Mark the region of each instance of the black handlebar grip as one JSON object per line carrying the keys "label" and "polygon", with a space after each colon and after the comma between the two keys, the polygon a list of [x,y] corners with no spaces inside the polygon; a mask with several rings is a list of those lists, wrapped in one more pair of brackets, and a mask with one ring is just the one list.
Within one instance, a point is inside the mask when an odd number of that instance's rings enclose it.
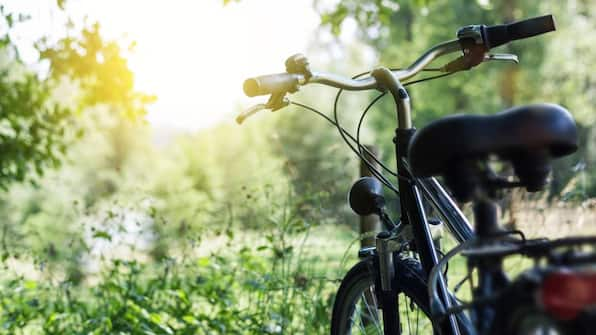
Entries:
{"label": "black handlebar grip", "polygon": [[297,91],[300,83],[301,75],[286,73],[281,73],[279,74],[275,74],[256,77],[245,80],[243,87],[245,94],[250,97],[280,93],[292,93]]}
{"label": "black handlebar grip", "polygon": [[483,38],[488,49],[496,47],[507,43],[511,41],[527,38],[550,32],[555,30],[555,23],[553,15],[545,15],[543,16],[537,17],[507,24],[484,27],[483,32]]}

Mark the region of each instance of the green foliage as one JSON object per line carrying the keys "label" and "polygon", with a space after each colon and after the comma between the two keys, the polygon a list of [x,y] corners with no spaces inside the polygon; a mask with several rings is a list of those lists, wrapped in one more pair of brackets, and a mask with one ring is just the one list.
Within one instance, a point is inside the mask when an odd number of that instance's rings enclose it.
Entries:
{"label": "green foliage", "polygon": [[203,257],[187,263],[165,262],[153,268],[133,261],[116,261],[107,266],[103,275],[89,293],[71,286],[67,283],[56,285],[19,278],[8,281],[4,286],[0,319],[3,326],[0,333],[5,334],[189,334],[248,334],[319,333],[328,327],[328,311],[330,307],[330,289],[324,283],[299,274],[285,278],[274,275],[265,266],[270,264],[264,254],[247,248],[240,251],[238,258],[218,256]]}
{"label": "green foliage", "polygon": [[63,140],[68,123],[70,112],[56,103],[52,103],[47,85],[39,81],[36,76],[30,73],[23,73],[19,79],[11,79],[11,71],[5,67],[0,73],[0,122],[0,188],[6,190],[9,184],[14,181],[22,182],[26,179],[31,180],[32,176],[41,176],[47,167],[56,167],[59,163],[59,159],[66,149],[66,144]]}
{"label": "green foliage", "polygon": [[[558,27],[556,32],[537,38],[514,42],[493,52],[509,52],[519,55],[521,63],[517,66],[486,63],[466,73],[461,73],[436,82],[420,84],[409,88],[414,109],[414,123],[419,127],[442,116],[454,113],[493,113],[513,105],[547,101],[561,104],[569,109],[579,123],[581,131],[581,150],[571,157],[555,163],[554,175],[557,179],[550,190],[552,198],[556,196],[577,176],[573,169],[578,164],[585,165],[586,173],[592,176],[596,175],[594,155],[596,149],[591,139],[596,131],[593,109],[596,97],[592,75],[596,58],[596,51],[590,47],[594,42],[588,31],[593,30],[596,14],[596,6],[591,2],[570,3],[555,1],[508,1],[504,2],[488,1],[453,1],[439,0],[424,2],[404,1],[343,1],[321,12],[321,22],[338,35],[346,19],[354,20],[359,28],[360,37],[379,50],[380,63],[391,67],[408,65],[425,50],[436,43],[454,38],[456,29],[464,25],[481,23],[490,25],[550,13],[556,17]],[[377,135],[377,142],[383,145],[383,152],[392,154],[391,136],[394,125],[393,105],[389,98],[384,100],[379,111],[370,116],[371,125]],[[590,177],[588,183],[579,193],[589,197],[594,196]]]}
{"label": "green foliage", "polygon": [[[311,234],[338,234],[337,229],[313,229],[311,223],[301,220],[291,198],[272,208],[267,219],[270,223],[271,231],[265,234],[243,231],[243,236],[234,236],[233,229],[218,234],[204,233],[211,239],[223,238],[224,243],[213,249],[198,241],[180,254],[167,257],[160,262],[147,263],[122,259],[105,260],[97,277],[87,279],[94,284],[77,286],[69,279],[56,281],[36,280],[21,276],[4,276],[3,288],[0,292],[0,334],[61,334],[68,333],[103,334],[107,333],[130,334],[252,334],[321,333],[328,332],[329,316],[335,284],[326,276],[338,277],[325,255],[337,263],[341,256],[317,251],[310,238]],[[95,230],[92,239],[113,241],[114,236],[106,231]],[[319,247],[332,246],[325,236]],[[84,252],[87,257],[93,256],[88,252]],[[111,248],[120,247],[112,244]]]}
{"label": "green foliage", "polygon": [[[63,38],[55,45],[47,43],[44,37],[36,46],[40,51],[40,61],[49,61],[51,78],[46,78],[29,70],[20,60],[18,50],[11,37],[11,28],[29,17],[25,15],[5,12],[4,7],[0,5],[0,25],[9,28],[0,35],[0,119],[0,149],[2,149],[0,169],[0,188],[5,190],[14,182],[31,181],[40,176],[49,168],[55,168],[60,164],[70,143],[82,134],[73,123],[71,106],[68,100],[77,100],[76,108],[80,110],[99,105],[108,105],[133,119],[144,114],[145,105],[153,101],[154,97],[135,91],[133,84],[133,76],[118,44],[113,41],[104,41],[100,34],[98,24],[83,28],[80,36]],[[81,98],[73,99],[74,93],[69,97],[59,97],[56,92],[64,83],[78,83]],[[78,92],[71,87],[72,92]]]}
{"label": "green foliage", "polygon": [[[4,31],[0,36],[0,103],[0,188],[6,190],[11,183],[27,180],[33,181],[36,176],[41,176],[46,168],[57,166],[62,153],[66,150],[64,139],[70,113],[68,109],[64,108],[52,99],[50,87],[33,73],[27,70],[19,60],[10,35]],[[0,5],[0,26],[5,24],[10,28],[27,18],[21,15],[17,16],[11,13],[5,13],[4,8]]]}
{"label": "green foliage", "polygon": [[589,2],[580,2],[574,7],[559,3],[555,7],[562,14],[557,16],[557,27],[556,38],[551,39],[545,48],[543,65],[540,69],[540,73],[535,75],[547,79],[540,88],[540,97],[561,103],[571,110],[575,118],[583,125],[594,127],[596,123],[596,114],[593,109],[596,104],[596,81],[593,75],[596,62],[596,52],[593,47],[593,37],[590,33],[596,29],[596,5]]}
{"label": "green foliage", "polygon": [[324,222],[329,221],[345,222],[353,217],[352,213],[345,206],[346,181],[350,181],[356,178],[358,171],[358,166],[347,148],[340,142],[340,138],[334,127],[316,115],[306,115],[303,110],[291,110],[277,121],[275,133],[276,138],[273,146],[276,155],[284,158],[283,170],[290,180],[293,189],[297,194],[312,195],[316,196],[304,201],[304,207],[302,214],[307,218]]}

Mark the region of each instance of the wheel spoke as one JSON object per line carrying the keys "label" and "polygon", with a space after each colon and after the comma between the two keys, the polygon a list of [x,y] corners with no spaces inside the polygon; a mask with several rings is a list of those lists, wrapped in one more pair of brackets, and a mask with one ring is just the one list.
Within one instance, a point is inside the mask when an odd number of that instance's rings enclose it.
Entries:
{"label": "wheel spoke", "polygon": [[[357,304],[358,308],[359,325],[361,330],[364,334],[368,334],[368,332],[373,325],[378,334],[382,334],[382,330],[379,323],[378,310],[378,306],[377,304],[372,286],[365,290],[364,290],[360,296],[361,301]],[[362,307],[362,306],[364,306],[364,311]]]}
{"label": "wheel spoke", "polygon": [[420,311],[419,308],[416,312],[416,334],[418,334],[419,320],[419,313]]}
{"label": "wheel spoke", "polygon": [[[411,325],[409,313],[409,306],[406,304],[399,304],[405,307],[406,312],[406,316],[408,327],[408,334],[412,334],[411,329]],[[406,296],[402,294],[404,297]],[[406,300],[405,298],[403,299]],[[407,301],[403,301],[405,302]]]}
{"label": "wheel spoke", "polygon": [[[368,318],[372,320],[376,329],[378,330],[379,334],[382,334],[381,325],[380,327],[379,320],[378,309],[378,305],[376,301],[376,296],[374,292],[372,285],[363,294],[363,299],[367,308],[367,314]],[[371,302],[372,306],[368,303]]]}
{"label": "wheel spoke", "polygon": [[[354,302],[353,309],[353,313],[350,318],[350,326],[346,335],[367,334],[378,334],[383,335],[384,329],[380,312],[374,289],[374,285],[370,285],[362,290]],[[429,321],[425,316],[421,317],[420,313],[420,309],[413,299],[402,293],[398,296],[399,308],[401,314],[400,323],[407,327],[407,329],[402,329],[403,334],[410,334],[408,335],[423,333],[428,330]]]}
{"label": "wheel spoke", "polygon": [[[347,278],[349,285],[345,286],[344,291],[340,291],[334,308],[332,332],[333,335],[356,335],[373,334],[384,335],[383,315],[380,310],[374,279],[367,270],[367,276],[360,274],[350,283],[351,278]],[[399,327],[400,333],[406,335],[419,334],[432,334],[434,330],[426,312],[428,308],[428,303],[424,296],[410,295],[424,290],[423,281],[406,282],[395,301],[398,305],[399,317],[400,322]],[[411,271],[422,271],[413,261],[414,266]],[[405,276],[401,278],[408,281],[411,277]]]}

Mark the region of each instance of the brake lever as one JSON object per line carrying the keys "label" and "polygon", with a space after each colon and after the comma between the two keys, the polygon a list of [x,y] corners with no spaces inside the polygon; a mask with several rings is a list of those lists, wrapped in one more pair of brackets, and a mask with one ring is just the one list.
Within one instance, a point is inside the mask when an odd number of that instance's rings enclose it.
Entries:
{"label": "brake lever", "polygon": [[267,105],[265,104],[258,104],[256,105],[251,107],[241,113],[237,116],[235,120],[239,125],[243,123],[247,118],[253,115],[262,110],[267,109]]}
{"label": "brake lever", "polygon": [[484,61],[504,61],[511,62],[516,64],[520,63],[517,55],[513,54],[485,54],[484,59]]}
{"label": "brake lever", "polygon": [[285,96],[285,94],[273,94],[271,96],[266,104],[258,104],[250,108],[239,114],[236,118],[236,123],[241,124],[249,117],[264,109],[269,109],[273,112],[283,108],[289,105],[289,100]]}

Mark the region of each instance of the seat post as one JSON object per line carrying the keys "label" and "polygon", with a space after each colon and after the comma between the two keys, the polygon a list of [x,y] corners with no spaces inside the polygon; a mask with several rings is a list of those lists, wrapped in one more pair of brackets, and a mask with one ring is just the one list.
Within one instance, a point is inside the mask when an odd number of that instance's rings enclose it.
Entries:
{"label": "seat post", "polygon": [[[468,267],[478,269],[478,281],[477,286],[473,288],[473,294],[475,298],[484,298],[489,297],[496,292],[503,289],[508,283],[507,277],[503,270],[503,261],[501,257],[468,257]],[[474,200],[473,208],[476,234],[482,244],[489,240],[481,241],[494,236],[499,231],[497,215],[498,214],[496,202],[489,198],[484,198]],[[488,333],[494,317],[494,313],[490,309],[483,305],[474,306],[476,318],[476,327],[482,333]]]}
{"label": "seat post", "polygon": [[477,236],[481,238],[490,236],[494,234],[499,231],[498,220],[498,213],[497,204],[493,200],[489,199],[481,199],[475,201],[473,207],[475,229]]}

